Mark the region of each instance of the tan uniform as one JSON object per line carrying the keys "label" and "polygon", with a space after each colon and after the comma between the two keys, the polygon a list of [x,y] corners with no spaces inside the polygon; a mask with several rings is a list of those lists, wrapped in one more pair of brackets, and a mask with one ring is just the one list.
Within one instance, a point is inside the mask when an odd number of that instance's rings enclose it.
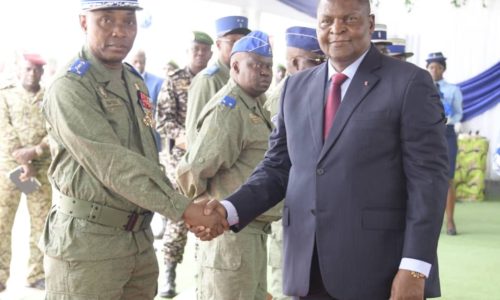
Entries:
{"label": "tan uniform", "polygon": [[[178,184],[182,191],[190,197],[196,197],[206,192],[210,196],[217,199],[223,199],[236,190],[249,176],[255,167],[262,159],[267,148],[267,140],[272,128],[267,114],[260,104],[262,100],[253,98],[244,93],[231,78],[227,85],[222,88],[203,109],[196,125],[198,133],[195,140],[179,164],[178,171]],[[267,234],[270,230],[270,222],[278,218],[275,212],[267,212],[239,233],[227,232],[212,241],[200,243],[199,261],[201,266],[197,287],[198,291],[198,299],[236,300],[265,299],[267,290],[266,283],[266,246]]]}
{"label": "tan uniform", "polygon": [[[17,210],[19,205],[21,193],[5,175],[19,165],[12,155],[13,151],[20,148],[35,146],[47,139],[47,133],[43,116],[41,112],[41,105],[44,91],[42,90],[35,94],[28,92],[21,86],[14,85],[0,90],[0,204],[0,283],[5,284],[9,276],[11,256],[11,232]],[[41,157],[31,161],[37,172],[36,177],[42,185],[38,190],[27,195],[27,202],[31,225],[30,240],[30,256],[29,261],[28,284],[32,284],[44,277],[43,266],[43,255],[37,247],[37,243],[43,230],[43,225],[51,204],[51,189],[47,179],[47,170],[50,163],[50,154],[47,150]]]}
{"label": "tan uniform", "polygon": [[53,158],[49,171],[49,179],[60,192],[56,206],[50,213],[41,242],[45,257],[47,299],[153,299],[157,289],[158,267],[153,247],[153,236],[149,223],[154,211],[178,221],[190,201],[174,191],[160,166],[153,131],[152,107],[147,96],[147,89],[140,76],[129,65],[123,65],[122,70],[109,70],[85,49],[69,64],[66,72],[56,76],[45,97],[43,110],[47,120]]}
{"label": "tan uniform", "polygon": [[[270,277],[268,281],[269,285],[268,289],[274,300],[291,300],[292,298],[283,294],[283,260],[282,256],[283,248],[283,228],[281,219],[271,224],[271,230],[272,232],[269,237],[268,244],[268,265],[270,272]],[[279,103],[286,78],[285,78],[269,92],[266,102],[263,107],[269,111],[274,126],[279,109]],[[277,209],[281,209],[283,205],[283,201],[274,208]]]}
{"label": "tan uniform", "polygon": [[[188,97],[188,89],[193,77],[187,66],[183,69],[179,69],[170,73],[164,82],[158,98],[156,122],[156,128],[160,135],[162,142],[162,151],[160,154],[160,161],[165,168],[166,174],[176,189],[175,173],[178,163],[186,151],[182,148],[174,145],[170,151],[169,146],[169,142],[181,138],[185,138],[185,125]],[[167,218],[167,223],[163,237],[163,243],[164,259],[166,263],[178,263],[182,262],[184,250],[187,240],[187,228],[183,221],[174,222]]]}
{"label": "tan uniform", "polygon": [[199,116],[204,107],[228,81],[230,76],[228,66],[227,66],[219,60],[217,60],[214,65],[210,66],[203,70],[192,79],[188,94],[188,101],[186,121],[186,134],[188,145],[193,142],[196,135],[196,123]]}

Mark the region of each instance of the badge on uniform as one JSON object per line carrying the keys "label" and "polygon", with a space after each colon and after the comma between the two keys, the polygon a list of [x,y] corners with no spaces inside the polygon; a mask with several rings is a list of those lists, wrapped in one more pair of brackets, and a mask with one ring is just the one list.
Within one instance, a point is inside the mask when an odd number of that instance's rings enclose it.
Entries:
{"label": "badge on uniform", "polygon": [[220,100],[220,104],[221,104],[228,107],[232,109],[234,109],[236,105],[236,99],[233,98],[229,96],[226,96]]}
{"label": "badge on uniform", "polygon": [[253,113],[250,113],[249,116],[250,119],[253,124],[257,124],[262,122],[262,119],[257,115]]}
{"label": "badge on uniform", "polygon": [[155,121],[153,116],[152,111],[153,108],[149,97],[143,92],[139,90],[139,86],[136,84],[137,93],[140,106],[141,106],[145,114],[145,116],[143,119],[143,123],[147,126],[154,129],[155,127]]}

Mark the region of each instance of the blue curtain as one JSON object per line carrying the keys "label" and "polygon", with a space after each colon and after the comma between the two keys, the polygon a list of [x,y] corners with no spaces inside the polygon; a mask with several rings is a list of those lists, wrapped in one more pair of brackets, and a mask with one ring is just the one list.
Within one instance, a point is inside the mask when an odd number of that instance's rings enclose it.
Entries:
{"label": "blue curtain", "polygon": [[316,17],[316,11],[319,0],[279,0],[279,1],[284,3],[314,18]]}
{"label": "blue curtain", "polygon": [[464,113],[462,121],[466,121],[488,110],[498,104],[500,99],[500,62],[494,65],[494,66],[480,74],[470,79],[458,84],[463,94],[463,107]]}

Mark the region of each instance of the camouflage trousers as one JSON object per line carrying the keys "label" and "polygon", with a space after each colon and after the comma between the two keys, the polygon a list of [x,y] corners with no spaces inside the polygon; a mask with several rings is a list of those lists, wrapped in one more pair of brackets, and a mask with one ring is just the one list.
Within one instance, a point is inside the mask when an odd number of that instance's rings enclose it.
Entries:
{"label": "camouflage trousers", "polygon": [[[187,240],[187,234],[188,230],[183,221],[175,222],[167,219],[166,227],[163,238],[163,244],[164,260],[166,264],[181,263],[183,258],[184,250]],[[160,160],[165,169],[167,177],[174,187],[176,189],[178,189],[176,182],[176,169],[178,164],[185,152],[185,150],[174,146],[170,153],[161,152],[160,156]]]}
{"label": "camouflage trousers", "polygon": [[[42,185],[40,189],[26,196],[28,210],[30,218],[30,239],[29,243],[30,247],[29,267],[27,283],[31,284],[44,277],[43,262],[43,254],[37,246],[38,241],[43,231],[45,220],[51,206],[51,187],[48,181],[46,168],[39,169],[36,177]],[[16,213],[18,209],[20,201],[21,193],[9,179],[4,174],[9,171],[4,168],[0,168],[0,238],[0,282],[5,284],[10,275],[11,247],[12,229]]]}

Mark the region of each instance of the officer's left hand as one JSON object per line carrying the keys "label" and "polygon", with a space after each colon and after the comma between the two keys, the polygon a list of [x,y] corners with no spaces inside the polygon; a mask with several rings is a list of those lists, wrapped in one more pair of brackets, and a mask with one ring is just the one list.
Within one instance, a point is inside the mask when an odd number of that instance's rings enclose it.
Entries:
{"label": "officer's left hand", "polygon": [[14,151],[13,151],[12,155],[16,160],[19,164],[27,164],[37,156],[36,152],[35,147],[24,147],[26,148],[21,148]]}
{"label": "officer's left hand", "polygon": [[400,269],[397,273],[392,283],[390,300],[420,300],[424,299],[425,278],[414,278],[408,270]]}

